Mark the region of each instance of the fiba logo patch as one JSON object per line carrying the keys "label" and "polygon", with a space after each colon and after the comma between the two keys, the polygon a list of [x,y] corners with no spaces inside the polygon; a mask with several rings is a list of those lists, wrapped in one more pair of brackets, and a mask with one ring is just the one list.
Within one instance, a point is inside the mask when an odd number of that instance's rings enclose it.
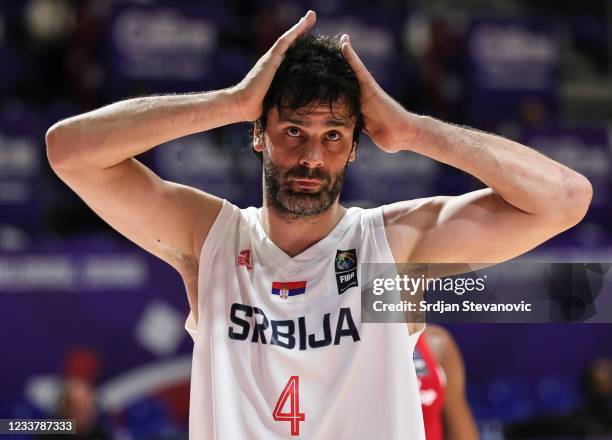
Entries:
{"label": "fiba logo patch", "polygon": [[335,261],[335,273],[338,290],[338,294],[342,294],[348,289],[352,287],[358,286],[357,271],[357,260],[356,249],[350,250],[337,250]]}

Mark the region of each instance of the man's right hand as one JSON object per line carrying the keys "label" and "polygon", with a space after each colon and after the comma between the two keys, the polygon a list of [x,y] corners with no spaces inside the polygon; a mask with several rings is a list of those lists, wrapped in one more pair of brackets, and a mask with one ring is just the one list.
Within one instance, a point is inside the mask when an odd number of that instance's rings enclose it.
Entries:
{"label": "man's right hand", "polygon": [[299,20],[300,21],[282,35],[275,43],[257,62],[241,82],[231,88],[238,109],[242,116],[244,121],[253,121],[257,119],[261,116],[264,98],[280,65],[284,58],[287,50],[297,38],[305,34],[314,24],[316,20],[316,13],[310,9],[306,15]]}

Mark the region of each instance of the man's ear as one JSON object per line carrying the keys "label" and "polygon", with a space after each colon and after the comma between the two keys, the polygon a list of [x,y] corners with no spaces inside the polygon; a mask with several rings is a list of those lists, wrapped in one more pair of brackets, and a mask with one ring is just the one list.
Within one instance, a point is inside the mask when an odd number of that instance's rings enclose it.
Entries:
{"label": "man's ear", "polygon": [[349,162],[353,162],[355,160],[356,156],[357,142],[355,141],[354,140],[348,160]]}
{"label": "man's ear", "polygon": [[263,136],[263,132],[262,132],[257,129],[254,130],[253,141],[253,149],[257,152],[263,152],[264,148]]}

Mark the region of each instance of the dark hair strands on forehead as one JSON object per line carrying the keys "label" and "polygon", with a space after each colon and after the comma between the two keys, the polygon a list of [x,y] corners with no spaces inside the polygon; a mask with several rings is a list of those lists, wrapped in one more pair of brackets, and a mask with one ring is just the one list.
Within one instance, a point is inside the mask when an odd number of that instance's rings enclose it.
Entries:
{"label": "dark hair strands on forehead", "polygon": [[[333,37],[318,35],[306,35],[297,39],[287,51],[264,99],[262,113],[253,123],[251,135],[262,134],[266,128],[268,111],[273,108],[277,108],[279,112],[303,109],[305,114],[312,112],[321,104],[328,104],[334,118],[339,118],[333,112],[332,104],[343,102],[350,114],[341,116],[357,119],[352,140],[358,143],[363,126],[363,118],[360,107],[360,87],[355,74],[342,55],[339,34]],[[255,152],[259,159],[263,160],[262,153]]]}

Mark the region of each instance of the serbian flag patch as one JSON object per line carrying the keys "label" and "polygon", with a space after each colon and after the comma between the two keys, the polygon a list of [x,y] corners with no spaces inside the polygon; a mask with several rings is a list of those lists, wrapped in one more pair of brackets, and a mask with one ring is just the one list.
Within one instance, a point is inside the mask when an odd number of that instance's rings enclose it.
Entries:
{"label": "serbian flag patch", "polygon": [[275,299],[278,299],[282,301],[285,301],[291,298],[299,297],[300,295],[304,295],[306,291],[306,281],[299,281],[295,282],[272,282],[272,288],[271,293]]}

